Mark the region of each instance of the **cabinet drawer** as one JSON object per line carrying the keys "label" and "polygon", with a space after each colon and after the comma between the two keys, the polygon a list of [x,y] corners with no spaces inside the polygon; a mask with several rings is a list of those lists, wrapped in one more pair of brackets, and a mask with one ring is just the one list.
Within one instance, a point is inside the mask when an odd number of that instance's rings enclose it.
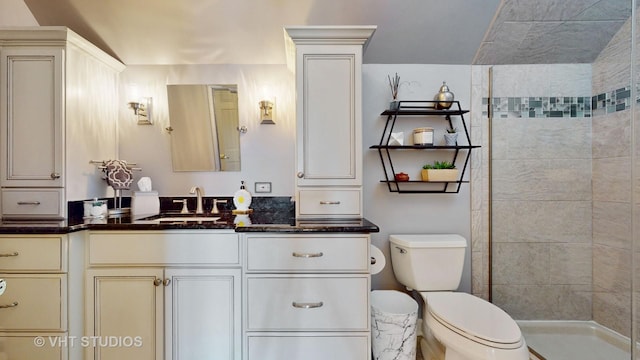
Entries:
{"label": "cabinet drawer", "polygon": [[325,190],[299,190],[299,215],[308,216],[336,215],[347,216],[360,217],[362,213],[361,208],[361,194],[360,190],[340,190],[329,189]]}
{"label": "cabinet drawer", "polygon": [[307,271],[322,272],[368,272],[369,256],[368,236],[364,235],[350,237],[346,236],[335,237],[306,235],[299,237],[291,237],[281,236],[275,237],[247,236],[247,271],[260,271],[303,272]]}
{"label": "cabinet drawer", "polygon": [[[0,334],[0,359],[27,359],[50,360],[61,360],[67,358],[66,351],[67,347],[60,345],[60,338],[63,341],[67,340],[66,335],[60,336],[49,334],[19,335],[11,334],[6,336]],[[45,345],[40,347],[34,345],[34,337],[40,336],[45,340]],[[70,346],[68,342],[66,346]]]}
{"label": "cabinet drawer", "polygon": [[4,236],[0,238],[0,272],[61,272],[65,271],[66,243],[62,236],[39,237]]}
{"label": "cabinet drawer", "polygon": [[91,232],[89,236],[89,261],[91,265],[127,265],[131,264],[154,265],[176,265],[180,264],[201,265],[230,264],[239,264],[239,238],[235,232],[210,232],[200,230],[196,231],[185,231],[113,232]]}
{"label": "cabinet drawer", "polygon": [[66,331],[66,312],[62,310],[66,302],[66,275],[36,275],[0,274],[0,278],[4,278],[6,282],[6,290],[0,298],[0,331],[10,330],[31,331]]}
{"label": "cabinet drawer", "polygon": [[273,330],[284,331],[288,330],[327,331],[364,331],[369,329],[369,308],[368,295],[370,290],[368,276],[340,277],[331,277],[297,276],[295,277],[248,277],[247,282],[247,316],[248,330]]}
{"label": "cabinet drawer", "polygon": [[248,336],[248,360],[280,360],[284,359],[293,360],[346,360],[369,359],[370,347],[368,341],[367,336],[363,335],[358,336],[354,335],[344,334],[325,336],[315,334],[311,336]]}
{"label": "cabinet drawer", "polygon": [[6,218],[64,218],[64,211],[62,205],[62,189],[2,189],[2,216]]}

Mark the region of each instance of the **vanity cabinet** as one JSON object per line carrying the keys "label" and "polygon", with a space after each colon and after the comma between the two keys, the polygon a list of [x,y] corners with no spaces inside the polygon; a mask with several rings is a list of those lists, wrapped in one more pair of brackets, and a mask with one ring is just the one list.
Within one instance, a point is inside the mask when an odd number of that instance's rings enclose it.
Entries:
{"label": "vanity cabinet", "polygon": [[244,284],[245,298],[244,304],[245,360],[306,359],[326,359],[339,360],[370,359],[370,315],[369,234],[316,234],[294,235],[278,233],[245,234],[246,251]]}
{"label": "vanity cabinet", "polygon": [[295,59],[296,97],[296,189],[297,201],[296,214],[297,218],[329,217],[362,218],[362,79],[362,53],[376,26],[305,26],[301,27],[286,27],[285,30],[289,37],[287,45],[288,58]]}
{"label": "vanity cabinet", "polygon": [[[0,239],[0,278],[6,280],[6,289],[0,298],[0,359],[25,359],[62,360],[68,358],[68,347],[56,345],[57,339],[68,338],[69,332],[69,319],[67,315],[68,303],[68,271],[67,252],[68,240],[66,235],[40,235],[36,236],[2,235]],[[34,340],[37,336],[45,341],[39,346],[34,345]]]}
{"label": "vanity cabinet", "polygon": [[88,348],[86,359],[176,359],[220,359],[241,360],[241,273],[238,235],[232,231],[177,231],[99,232],[92,231],[89,236],[89,268],[87,272],[87,328],[91,335],[103,338],[114,336],[131,338],[132,346],[102,347]]}
{"label": "vanity cabinet", "polygon": [[38,27],[0,30],[0,136],[3,145],[0,149],[0,176],[1,208],[3,217],[38,218],[66,218],[67,200],[82,200],[106,195],[107,187],[90,160],[107,160],[115,157],[117,148],[116,137],[116,125],[118,110],[118,74],[125,68],[122,64],[65,27]]}

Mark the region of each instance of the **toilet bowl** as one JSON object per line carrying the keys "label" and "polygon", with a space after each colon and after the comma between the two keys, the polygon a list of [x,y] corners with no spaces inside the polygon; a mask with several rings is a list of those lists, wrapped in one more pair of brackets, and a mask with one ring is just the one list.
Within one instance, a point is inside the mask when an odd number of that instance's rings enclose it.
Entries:
{"label": "toilet bowl", "polygon": [[463,292],[456,292],[461,279],[467,242],[462,236],[455,234],[409,234],[405,235],[390,235],[392,265],[397,279],[410,290],[418,292],[424,303],[422,327],[423,335],[428,341],[421,341],[422,354],[439,352],[429,347],[444,348],[444,360],[528,360],[529,356],[527,345],[517,324],[508,314],[498,307],[482,299]]}
{"label": "toilet bowl", "polygon": [[446,350],[446,360],[461,359],[486,360],[520,360],[529,358],[528,348],[519,328],[513,319],[505,312],[496,306],[470,294],[459,292],[421,292],[420,294],[425,303],[423,315],[423,334],[429,333],[442,344]]}

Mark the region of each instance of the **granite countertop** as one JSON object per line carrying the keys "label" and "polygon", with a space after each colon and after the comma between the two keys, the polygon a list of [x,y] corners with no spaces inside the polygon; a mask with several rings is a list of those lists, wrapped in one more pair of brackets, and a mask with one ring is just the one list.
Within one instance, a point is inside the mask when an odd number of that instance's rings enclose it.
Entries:
{"label": "granite countertop", "polygon": [[[380,231],[377,226],[364,218],[358,219],[328,219],[324,218],[312,219],[297,219],[289,212],[256,212],[245,215],[236,215],[224,210],[220,215],[187,215],[176,213],[163,213],[162,217],[171,217],[176,219],[171,221],[160,221],[158,216],[140,216],[136,217],[126,216],[97,219],[72,218],[60,221],[42,220],[5,220],[0,222],[0,234],[62,234],[84,230],[151,230],[196,229],[231,229],[237,232],[273,232],[296,233],[337,232],[370,233]],[[183,221],[177,218],[186,218],[196,216],[220,217],[213,222],[208,219],[201,221]]]}

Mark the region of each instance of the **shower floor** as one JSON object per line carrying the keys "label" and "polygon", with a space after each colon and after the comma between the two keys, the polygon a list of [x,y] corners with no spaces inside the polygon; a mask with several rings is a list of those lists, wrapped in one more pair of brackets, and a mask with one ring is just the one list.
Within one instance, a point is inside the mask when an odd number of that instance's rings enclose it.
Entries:
{"label": "shower floor", "polygon": [[630,360],[630,347],[629,339],[592,321],[517,321],[528,345],[534,352],[540,355],[540,359],[553,360]]}

